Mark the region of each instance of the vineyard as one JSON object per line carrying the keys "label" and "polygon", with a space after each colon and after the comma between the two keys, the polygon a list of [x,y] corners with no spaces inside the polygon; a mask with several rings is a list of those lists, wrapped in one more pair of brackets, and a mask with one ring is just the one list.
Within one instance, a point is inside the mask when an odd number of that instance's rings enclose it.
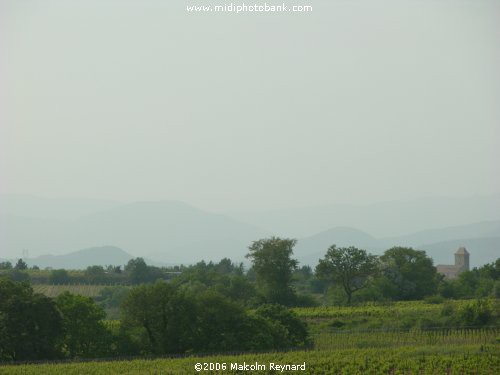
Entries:
{"label": "vineyard", "polygon": [[[446,306],[457,309],[465,305],[468,301],[450,301],[445,304],[433,304],[420,302],[399,302],[388,304],[369,304],[351,307],[322,307],[293,309],[297,314],[308,323],[311,334],[312,344],[309,350],[257,353],[245,353],[230,355],[188,356],[147,359],[131,358],[123,359],[7,365],[0,365],[0,374],[26,375],[45,374],[128,374],[132,375],[147,374],[254,374],[283,373],[351,375],[385,374],[390,375],[453,374],[500,374],[500,326],[478,328],[466,327],[462,328],[400,329],[399,321],[426,318],[434,323]],[[36,291],[49,295],[57,295],[65,290],[89,296],[96,296],[104,286],[88,285],[35,285]],[[270,362],[282,365],[305,364],[305,370],[293,371],[269,371]],[[106,327],[117,335],[120,328],[120,320],[105,320]],[[254,370],[231,369],[232,366],[257,364],[267,367]],[[207,370],[195,371],[195,364],[206,366]],[[366,322],[378,328],[365,329],[361,322]],[[392,322],[393,326],[386,326],[386,322]],[[339,322],[348,322],[339,327]],[[358,328],[351,330],[351,324]],[[492,305],[498,301],[491,300]]]}
{"label": "vineyard", "polygon": [[[411,375],[416,374],[500,374],[500,328],[484,328],[482,329],[446,329],[423,331],[412,330],[404,332],[391,331],[383,332],[356,332],[313,334],[314,346],[311,350],[268,353],[156,359],[139,359],[107,361],[0,366],[0,374],[23,374],[27,375],[44,374],[133,374],[213,374],[222,373],[235,374],[248,373],[257,374],[276,373],[268,370],[270,363],[287,364],[306,364],[306,370],[298,373],[309,374],[331,374],[339,375],[370,374]],[[230,369],[231,364],[259,364],[267,366],[266,370],[248,372]],[[197,372],[194,367],[196,363],[207,364],[226,364],[226,371],[205,371]],[[109,321],[106,323],[117,328],[119,321]]]}
{"label": "vineyard", "polygon": [[[333,374],[337,375],[372,374],[410,375],[417,374],[498,374],[500,370],[500,354],[497,345],[461,345],[463,346],[415,347],[403,347],[396,349],[360,349],[299,351],[293,352],[254,354],[247,354],[232,356],[191,357],[175,359],[164,359],[48,364],[7,366],[0,368],[0,374],[22,374],[26,375],[53,374],[128,374],[132,375],[147,374],[216,374],[220,373],[237,374],[247,373],[258,374],[277,373],[269,370],[269,363],[288,364],[306,364],[306,370],[293,372],[304,374]],[[257,363],[266,366],[266,371],[248,371],[230,370],[230,365],[236,363],[240,365]],[[195,371],[197,362],[208,367],[212,364],[226,365],[227,371]]]}
{"label": "vineyard", "polygon": [[446,329],[424,330],[390,331],[355,332],[333,333],[322,333],[313,335],[315,349],[320,350],[350,349],[363,348],[383,348],[409,346],[441,346],[448,347],[456,345],[495,344],[497,339],[500,338],[500,328],[466,328],[464,329]]}
{"label": "vineyard", "polygon": [[88,297],[94,297],[98,295],[102,289],[106,287],[106,285],[77,284],[74,285],[70,284],[53,285],[47,284],[33,284],[32,286],[35,293],[40,293],[52,298],[56,297],[63,292],[67,291],[73,294],[76,294]]}
{"label": "vineyard", "polygon": [[[332,307],[332,306],[301,308],[295,308],[294,310],[300,317],[308,319],[320,319],[324,318],[329,319],[338,319],[358,317],[361,316],[370,318],[384,316],[422,315],[422,314],[439,312],[443,306],[442,304],[431,304],[420,301],[403,301],[399,302],[394,302],[386,304],[371,304],[369,303],[358,306],[349,307],[345,306]],[[467,302],[458,300],[449,303],[457,307]]]}

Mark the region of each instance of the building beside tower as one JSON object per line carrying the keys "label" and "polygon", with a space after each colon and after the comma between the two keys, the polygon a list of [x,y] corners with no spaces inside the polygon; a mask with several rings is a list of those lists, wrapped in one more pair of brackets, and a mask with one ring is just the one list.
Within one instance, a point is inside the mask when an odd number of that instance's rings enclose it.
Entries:
{"label": "building beside tower", "polygon": [[437,272],[443,274],[447,278],[455,278],[461,273],[470,269],[470,265],[469,260],[470,255],[468,251],[467,251],[465,247],[460,247],[455,253],[455,265],[436,265]]}

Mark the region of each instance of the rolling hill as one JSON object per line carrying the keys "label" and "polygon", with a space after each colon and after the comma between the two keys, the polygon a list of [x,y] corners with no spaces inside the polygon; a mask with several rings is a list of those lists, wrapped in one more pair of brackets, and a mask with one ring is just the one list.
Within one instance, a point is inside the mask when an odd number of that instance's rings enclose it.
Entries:
{"label": "rolling hill", "polygon": [[133,256],[119,248],[112,246],[104,246],[85,249],[63,255],[44,255],[33,258],[28,258],[24,261],[30,266],[36,265],[41,268],[50,267],[56,269],[60,268],[71,269],[82,269],[92,265],[99,265],[103,266],[110,265],[125,265]]}
{"label": "rolling hill", "polygon": [[[285,234],[260,228],[225,215],[207,212],[178,201],[137,202],[129,204],[110,202],[92,201],[87,208],[82,200],[65,200],[55,204],[54,213],[44,218],[35,216],[50,211],[51,200],[40,200],[30,197],[24,202],[19,196],[8,205],[0,208],[0,249],[2,258],[34,257],[46,254],[54,255],[39,258],[40,264],[54,267],[67,261],[74,266],[84,267],[88,260],[75,255],[67,259],[54,257],[78,249],[104,248],[123,249],[126,255],[117,253],[114,262],[126,262],[132,254],[167,264],[191,263],[203,260],[219,260],[224,257],[239,261],[243,260],[249,244],[253,241],[273,234],[298,238],[298,232]],[[464,225],[444,226],[403,235],[386,237],[369,234],[358,226],[335,226],[311,236],[303,236],[299,240],[294,254],[302,263],[315,265],[330,245],[354,246],[379,254],[393,246],[407,246],[427,250],[437,263],[449,263],[453,261],[454,248],[464,245],[471,251],[471,265],[478,265],[493,261],[499,256],[500,220],[491,220]],[[318,220],[327,223],[332,214],[331,207],[326,207]],[[382,210],[390,206],[380,206],[380,217],[372,217],[372,221],[384,221],[388,214]],[[312,216],[287,218],[296,223],[307,222]],[[392,207],[390,216],[396,216],[395,206],[401,208],[402,203]],[[102,264],[110,263],[109,259],[95,258]],[[335,212],[335,223],[342,216],[340,211]],[[358,223],[366,222],[367,218],[358,216]],[[354,216],[347,215],[345,220],[354,222]],[[493,212],[485,210],[485,217],[492,216]],[[480,209],[484,209],[487,201],[481,201]],[[496,208],[494,199],[490,201],[492,209]],[[414,202],[406,204],[408,209],[414,206]],[[447,208],[447,202],[436,205]],[[477,209],[472,217],[480,215]],[[264,219],[261,224],[270,223]],[[33,217],[23,216],[32,213]],[[78,259],[83,260],[79,266]],[[463,206],[471,204],[472,200]],[[460,216],[459,221],[465,220]]]}
{"label": "rolling hill", "polygon": [[464,225],[477,222],[500,220],[500,193],[482,196],[456,197],[427,197],[406,201],[393,201],[362,205],[346,204],[339,204],[249,212],[233,212],[231,216],[245,222],[261,226],[278,235],[304,238],[316,233],[328,230],[335,227],[349,227],[356,228],[371,234],[378,238],[387,237],[395,237],[426,230],[432,228],[441,228]]}
{"label": "rolling hill", "polygon": [[316,265],[319,259],[323,257],[328,247],[334,244],[338,246],[355,246],[379,255],[385,250],[394,246],[403,246],[423,250],[434,259],[435,264],[441,263],[450,264],[454,261],[453,255],[458,247],[465,246],[471,254],[471,266],[477,266],[491,262],[500,257],[500,221],[490,221],[473,224],[422,231],[404,236],[378,239],[364,232],[355,229],[342,227],[331,229],[299,240],[294,253],[301,263],[308,264],[312,266]]}
{"label": "rolling hill", "polygon": [[25,248],[30,255],[52,254],[57,255],[65,253],[69,250],[111,245],[116,246],[138,256],[148,257],[164,263],[190,263],[202,260],[216,260],[226,257],[233,259],[243,259],[250,242],[268,235],[266,231],[219,214],[209,213],[180,202],[170,201],[140,202],[117,206],[72,220],[28,218],[9,214],[0,216],[0,244],[3,257],[8,258],[20,257]]}

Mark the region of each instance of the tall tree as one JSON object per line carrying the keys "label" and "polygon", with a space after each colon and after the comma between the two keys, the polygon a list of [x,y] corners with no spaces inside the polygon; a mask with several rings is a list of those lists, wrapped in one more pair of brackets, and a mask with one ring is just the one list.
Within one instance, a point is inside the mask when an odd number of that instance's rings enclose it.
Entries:
{"label": "tall tree", "polygon": [[56,300],[57,306],[62,313],[64,326],[65,336],[64,343],[70,357],[91,357],[108,354],[109,334],[104,324],[106,314],[103,309],[94,302],[92,298],[72,294],[66,291],[58,296]]}
{"label": "tall tree", "polygon": [[385,287],[383,291],[385,295],[394,299],[405,300],[420,299],[425,296],[434,294],[437,289],[439,278],[435,268],[433,264],[433,260],[426,255],[425,251],[415,250],[411,248],[401,247],[393,247],[385,252],[380,258],[382,263],[383,275],[385,282]]}
{"label": "tall tree", "polygon": [[156,267],[148,266],[143,258],[138,257],[130,260],[125,267],[125,271],[128,275],[132,283],[137,284],[151,282],[153,282],[162,277],[160,270]]}
{"label": "tall tree", "polygon": [[377,273],[378,269],[378,264],[376,256],[369,254],[364,250],[359,249],[352,247],[337,248],[336,245],[332,245],[327,251],[324,259],[320,260],[316,268],[316,274],[319,279],[332,283],[339,284],[342,288],[346,295],[348,304],[351,303],[353,293],[365,287],[366,287],[369,278]]}
{"label": "tall tree", "polygon": [[3,261],[5,262],[0,262],[0,270],[8,270],[12,269],[12,263],[8,261]]}
{"label": "tall tree", "polygon": [[0,360],[25,360],[52,359],[60,356],[60,342],[63,332],[62,317],[53,300],[40,294],[35,294],[28,283],[15,282],[4,278],[0,278]]}
{"label": "tall tree", "polygon": [[273,237],[252,242],[246,257],[252,260],[252,267],[255,273],[258,288],[268,303],[277,303],[285,305],[289,305],[293,304],[296,298],[295,292],[291,285],[293,273],[296,269],[298,265],[298,260],[292,259],[293,249],[296,243],[296,239],[284,239],[276,237]]}
{"label": "tall tree", "polygon": [[196,309],[194,300],[185,297],[172,283],[158,281],[153,284],[144,284],[134,288],[129,292],[122,306],[123,320],[124,326],[130,328],[139,327],[144,334],[145,340],[150,351],[156,354],[181,353],[191,348],[191,338],[195,336]]}
{"label": "tall tree", "polygon": [[68,283],[72,280],[71,279],[68,272],[64,269],[59,269],[55,270],[52,270],[49,276],[49,279],[50,283],[55,284],[64,284]]}
{"label": "tall tree", "polygon": [[14,268],[18,270],[26,270],[28,267],[27,263],[22,260],[24,259],[20,258],[17,262]]}

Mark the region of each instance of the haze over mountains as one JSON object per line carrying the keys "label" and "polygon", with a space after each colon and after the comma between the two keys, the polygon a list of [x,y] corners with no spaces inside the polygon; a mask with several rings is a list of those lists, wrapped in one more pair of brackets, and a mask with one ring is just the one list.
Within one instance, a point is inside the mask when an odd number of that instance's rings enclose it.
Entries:
{"label": "haze over mountains", "polygon": [[31,255],[53,254],[58,255],[85,248],[100,246],[116,246],[136,256],[143,256],[169,263],[192,263],[202,259],[217,259],[232,255],[236,258],[242,258],[246,248],[251,241],[268,235],[266,231],[256,228],[249,224],[245,224],[220,214],[209,213],[180,202],[162,201],[158,202],[140,202],[120,205],[74,219],[51,219],[31,218],[14,215],[12,211],[0,213],[0,229],[1,247],[6,250],[1,254],[5,257],[19,257],[25,249]]}
{"label": "haze over mountains", "polygon": [[429,256],[433,258],[435,264],[452,264],[454,260],[454,253],[460,245],[468,248],[471,253],[471,266],[477,266],[496,260],[500,255],[500,220],[467,225],[423,231],[408,235],[383,238],[376,238],[364,232],[349,227],[337,227],[300,240],[297,245],[295,254],[301,263],[308,264],[312,266],[316,265],[319,259],[323,257],[327,248],[333,244],[340,246],[354,246],[368,250],[375,254],[381,254],[385,250],[394,246],[407,246],[426,251]]}
{"label": "haze over mountains", "polygon": [[339,226],[356,228],[378,237],[399,236],[430,229],[436,229],[453,226],[466,225],[473,223],[500,219],[500,194],[495,195],[473,196],[456,198],[448,197],[429,197],[406,201],[383,202],[369,205],[327,205],[252,212],[233,212],[231,216],[244,221],[258,224],[279,235],[288,235],[292,232],[294,236],[305,237]]}
{"label": "haze over mountains", "polygon": [[[65,269],[81,269],[93,265],[99,265],[103,266],[110,265],[125,265],[128,261],[134,257],[121,249],[113,246],[103,246],[79,250],[77,251],[62,255],[44,255],[33,258],[27,258],[26,263],[30,266],[37,265],[38,267],[43,268],[48,267],[56,269],[64,268]],[[147,262],[150,264],[153,262]]]}
{"label": "haze over mountains", "polygon": [[201,260],[218,260],[226,256],[236,261],[243,261],[249,244],[254,240],[272,235],[300,238],[294,255],[303,263],[314,265],[330,245],[347,246],[352,245],[380,254],[386,249],[395,245],[410,246],[428,251],[436,263],[452,263],[455,249],[463,244],[471,251],[471,266],[480,265],[500,257],[500,196],[454,199],[432,198],[409,202],[392,202],[368,206],[329,206],[247,214],[227,215],[207,212],[181,202],[169,201],[124,203],[93,200],[57,200],[18,195],[0,195],[0,258],[14,259],[27,254],[31,262],[43,267],[85,266],[93,260],[95,264],[125,264],[130,257],[143,256],[154,262],[170,264],[191,263]]}

